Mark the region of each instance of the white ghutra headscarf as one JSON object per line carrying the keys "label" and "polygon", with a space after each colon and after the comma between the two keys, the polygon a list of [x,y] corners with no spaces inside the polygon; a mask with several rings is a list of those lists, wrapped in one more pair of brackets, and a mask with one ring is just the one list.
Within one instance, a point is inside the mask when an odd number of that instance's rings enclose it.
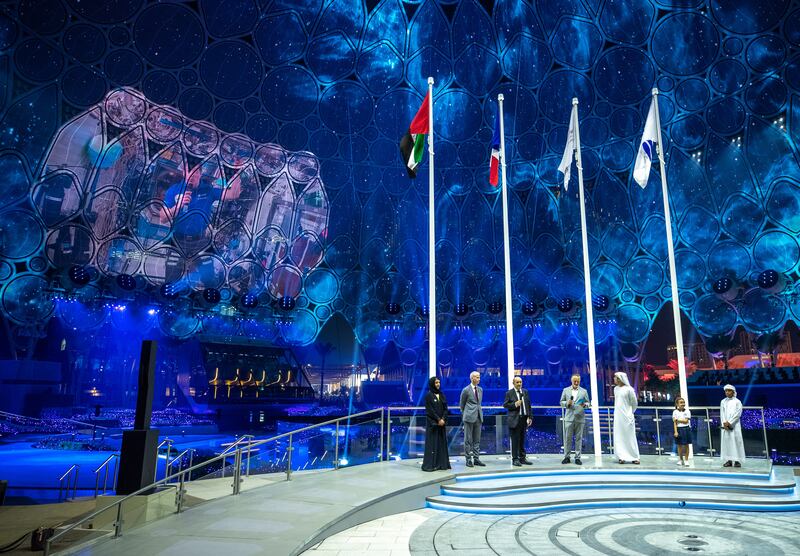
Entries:
{"label": "white ghutra headscarf", "polygon": [[631,386],[627,376],[626,373],[622,372],[618,372],[614,374],[615,379],[616,378],[620,378],[618,379],[626,386]]}

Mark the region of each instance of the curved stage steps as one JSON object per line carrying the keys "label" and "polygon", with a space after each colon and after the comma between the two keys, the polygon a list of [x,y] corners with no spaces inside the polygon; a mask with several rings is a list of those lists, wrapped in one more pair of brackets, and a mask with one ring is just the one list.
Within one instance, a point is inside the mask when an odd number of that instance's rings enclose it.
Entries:
{"label": "curved stage steps", "polygon": [[457,475],[454,483],[442,485],[440,495],[427,497],[427,506],[435,509],[467,513],[500,514],[524,514],[567,509],[657,507],[752,511],[800,511],[800,492],[794,476],[784,473],[755,473],[682,469],[670,470],[624,469],[576,469],[572,467],[509,472]]}

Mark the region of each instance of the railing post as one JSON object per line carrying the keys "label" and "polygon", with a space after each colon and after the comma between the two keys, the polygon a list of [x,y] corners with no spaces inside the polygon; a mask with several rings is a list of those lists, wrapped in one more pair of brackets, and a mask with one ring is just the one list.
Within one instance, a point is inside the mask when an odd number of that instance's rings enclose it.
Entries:
{"label": "railing post", "polygon": [[182,511],[183,501],[185,490],[184,491],[185,483],[185,478],[184,480],[185,473],[181,473],[179,481],[179,485],[176,494],[176,513],[181,513]]}
{"label": "railing post", "polygon": [[167,445],[166,461],[165,468],[165,478],[169,476],[170,459],[172,442],[171,440],[168,440]]}
{"label": "railing post", "polygon": [[287,461],[286,480],[289,481],[291,480],[292,451],[293,451],[293,435],[289,434],[289,439],[287,455]]}
{"label": "railing post", "polygon": [[705,423],[706,421],[707,432],[709,447],[709,453],[711,457],[714,457],[714,453],[715,451],[713,447],[711,431],[711,421],[709,411],[707,407],[705,410],[706,416]]}
{"label": "railing post", "polygon": [[77,499],[76,498],[76,494],[78,483],[78,479],[79,465],[76,465],[75,470],[73,486],[73,500]]}
{"label": "railing post", "polygon": [[391,453],[391,407],[387,407],[387,412],[386,435],[386,453],[387,461],[390,457]]}
{"label": "railing post", "polygon": [[384,423],[385,425],[384,416],[384,409],[385,408],[381,407],[380,424],[381,428],[380,435],[380,461],[384,461],[384,454],[383,450],[384,446]]}
{"label": "railing post", "polygon": [[116,518],[114,524],[114,538],[120,537],[122,533],[122,509],[123,503],[121,500],[117,506],[117,513]]}
{"label": "railing post", "polygon": [[335,448],[334,469],[338,470],[339,466],[339,421],[336,422],[335,437]]}
{"label": "railing post", "polygon": [[189,474],[189,481],[191,481],[191,469],[193,465],[193,455],[195,451],[195,449],[190,449],[189,456],[189,464],[188,468],[190,469]]}
{"label": "railing post", "polygon": [[614,445],[613,442],[613,434],[612,427],[611,412],[611,408],[607,406],[606,410],[607,416],[607,425],[609,441],[609,451],[613,454]]}
{"label": "railing post", "polygon": [[250,469],[251,451],[253,440],[253,438],[250,438],[248,442],[247,451],[247,455],[246,476],[249,477],[250,475]]}
{"label": "railing post", "polygon": [[655,408],[655,418],[654,418],[656,426],[657,441],[657,445],[656,450],[658,455],[663,455],[664,451],[663,447],[661,446],[660,429],[660,421],[658,408]]}
{"label": "railing post", "polygon": [[238,495],[240,491],[241,473],[241,466],[242,452],[241,447],[237,447],[234,458],[233,481],[233,495]]}
{"label": "railing post", "polygon": [[94,496],[95,500],[98,496],[99,486],[99,473],[97,470],[95,473],[96,478],[95,485],[95,491]]}
{"label": "railing post", "polygon": [[764,453],[766,458],[770,460],[768,444],[768,439],[766,429],[765,417],[764,413],[764,409],[762,406],[761,411],[762,423],[762,427],[764,442]]}

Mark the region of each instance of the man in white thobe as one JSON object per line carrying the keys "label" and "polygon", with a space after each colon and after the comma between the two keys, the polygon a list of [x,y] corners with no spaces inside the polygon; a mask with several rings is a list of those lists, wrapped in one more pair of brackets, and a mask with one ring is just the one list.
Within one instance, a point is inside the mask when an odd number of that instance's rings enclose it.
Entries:
{"label": "man in white thobe", "polygon": [[616,372],[614,376],[614,426],[613,430],[614,450],[620,464],[629,461],[638,465],[640,456],[636,437],[634,413],[638,407],[638,403],[636,393],[630,385],[627,375],[622,372]]}
{"label": "man in white thobe", "polygon": [[724,467],[741,467],[745,457],[745,453],[740,421],[742,413],[742,404],[736,396],[736,388],[728,383],[724,387],[725,397],[720,404],[721,442],[720,456]]}

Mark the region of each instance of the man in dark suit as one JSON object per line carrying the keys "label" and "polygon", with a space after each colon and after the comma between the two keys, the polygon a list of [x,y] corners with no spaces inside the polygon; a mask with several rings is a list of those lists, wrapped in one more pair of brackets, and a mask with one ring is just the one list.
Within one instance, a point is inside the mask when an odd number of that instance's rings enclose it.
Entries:
{"label": "man in dark suit", "polygon": [[503,406],[508,410],[508,424],[510,434],[512,465],[519,467],[523,465],[533,465],[530,461],[526,459],[525,446],[526,430],[532,423],[530,398],[527,390],[522,387],[522,377],[513,377],[513,387],[506,394]]}

